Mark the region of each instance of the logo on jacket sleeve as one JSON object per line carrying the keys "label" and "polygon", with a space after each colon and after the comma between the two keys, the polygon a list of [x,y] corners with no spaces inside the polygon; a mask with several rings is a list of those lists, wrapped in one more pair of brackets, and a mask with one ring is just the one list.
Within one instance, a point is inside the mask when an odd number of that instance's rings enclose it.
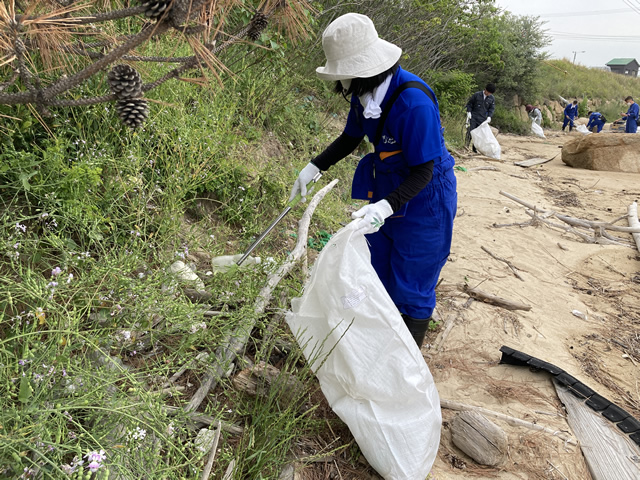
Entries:
{"label": "logo on jacket sleeve", "polygon": [[395,139],[392,137],[386,135],[382,135],[382,143],[387,144],[395,144],[397,143]]}

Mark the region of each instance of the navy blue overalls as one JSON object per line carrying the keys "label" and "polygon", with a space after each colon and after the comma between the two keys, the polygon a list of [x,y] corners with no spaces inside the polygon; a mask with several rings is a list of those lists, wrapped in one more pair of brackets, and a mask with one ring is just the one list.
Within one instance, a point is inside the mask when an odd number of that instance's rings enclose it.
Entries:
{"label": "navy blue overalls", "polygon": [[565,107],[564,112],[564,119],[562,129],[563,131],[566,127],[568,123],[571,131],[574,126],[574,120],[576,116],[577,118],[578,112],[578,105],[569,104]]}
{"label": "navy blue overalls", "polygon": [[587,129],[591,130],[593,127],[597,127],[597,132],[600,133],[605,123],[606,122],[602,121],[602,116],[600,112],[594,112],[589,116],[589,121],[587,125]]}
{"label": "navy blue overalls", "polygon": [[634,103],[629,106],[627,113],[625,133],[637,133],[637,122],[639,114],[640,106],[636,103]]}
{"label": "navy blue overalls", "polygon": [[[354,175],[352,197],[376,202],[384,198],[401,184],[409,173],[409,168],[434,160],[433,179],[419,194],[404,205],[387,220],[378,232],[367,235],[374,269],[401,313],[421,320],[431,317],[436,301],[435,288],[442,268],[446,262],[450,252],[453,224],[457,206],[456,178],[453,170],[454,160],[445,147],[438,106],[419,88],[408,88],[395,100],[386,120],[380,142],[375,147],[375,152],[364,157],[359,164]],[[354,94],[351,101],[351,108],[345,129],[346,135],[374,139],[379,119],[365,119],[359,99]],[[397,86],[409,81],[418,81],[426,85],[420,78],[400,68],[394,74],[382,105],[382,110]]]}

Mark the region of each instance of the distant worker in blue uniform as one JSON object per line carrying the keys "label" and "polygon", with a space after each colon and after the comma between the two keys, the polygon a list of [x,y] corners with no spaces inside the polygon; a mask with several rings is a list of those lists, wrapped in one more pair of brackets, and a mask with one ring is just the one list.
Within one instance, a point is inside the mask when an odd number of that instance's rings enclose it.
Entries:
{"label": "distant worker in blue uniform", "polygon": [[640,108],[638,104],[634,102],[633,97],[629,96],[625,98],[625,101],[629,107],[627,112],[622,114],[623,118],[626,118],[626,124],[625,133],[635,133],[637,132],[639,113]]}
{"label": "distant worker in blue uniform", "polygon": [[592,131],[596,128],[596,133],[600,133],[602,129],[606,122],[606,118],[599,112],[588,111],[589,119],[587,125],[587,129]]}
{"label": "distant worker in blue uniform", "polygon": [[358,233],[366,235],[371,254],[371,262],[381,281],[400,312],[408,329],[418,346],[422,346],[436,302],[435,288],[441,271],[449,256],[457,204],[456,179],[453,168],[455,162],[445,146],[437,100],[431,88],[417,76],[402,69],[398,64],[402,49],[379,38],[373,22],[365,15],[349,13],[334,20],[323,32],[322,42],[327,64],[315,70],[321,79],[335,81],[335,92],[344,96],[350,95],[350,110],[343,133],[300,172],[291,193],[292,198],[299,193],[306,197],[308,184],[318,172],[326,170],[355,150],[365,137],[374,145],[375,151],[363,157],[357,166],[352,185],[352,198],[367,200],[371,202],[352,214],[353,222],[349,225]]}
{"label": "distant worker in blue uniform", "polygon": [[568,124],[570,133],[574,127],[574,121],[578,115],[578,102],[579,101],[575,100],[566,106],[564,110],[564,119],[562,129],[563,132]]}
{"label": "distant worker in blue uniform", "polygon": [[[467,115],[467,131],[465,144],[467,148],[471,141],[471,131],[479,126],[484,122],[490,123],[495,109],[495,99],[493,95],[497,89],[494,83],[488,83],[483,91],[479,91],[473,94],[469,99],[466,105]],[[475,146],[473,146],[473,152],[477,152]]]}

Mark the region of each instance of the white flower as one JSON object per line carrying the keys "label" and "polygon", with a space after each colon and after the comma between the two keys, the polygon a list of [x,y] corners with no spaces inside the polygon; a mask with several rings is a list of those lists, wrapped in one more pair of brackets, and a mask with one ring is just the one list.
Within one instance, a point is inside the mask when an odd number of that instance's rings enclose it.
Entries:
{"label": "white flower", "polygon": [[145,438],[147,433],[145,429],[139,428],[141,427],[137,426],[134,432],[129,431],[128,434],[132,440],[142,440]]}

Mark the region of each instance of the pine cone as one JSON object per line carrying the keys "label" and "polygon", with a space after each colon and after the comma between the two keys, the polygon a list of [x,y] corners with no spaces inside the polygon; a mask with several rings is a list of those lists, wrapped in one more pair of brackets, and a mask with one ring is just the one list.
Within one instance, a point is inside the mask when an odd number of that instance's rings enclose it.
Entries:
{"label": "pine cone", "polygon": [[257,12],[254,16],[251,21],[251,26],[246,36],[253,41],[257,41],[260,37],[262,31],[266,28],[268,24],[268,20],[266,16],[261,12]]}
{"label": "pine cone", "polygon": [[147,101],[141,98],[137,98],[135,99],[122,99],[117,101],[116,105],[116,109],[120,118],[123,123],[131,128],[139,128],[148,116],[149,111]]}
{"label": "pine cone", "polygon": [[121,64],[113,67],[108,74],[108,82],[112,92],[115,94],[118,99],[125,99],[141,97],[142,95],[142,80],[138,72],[133,68],[128,65]]}
{"label": "pine cone", "polygon": [[163,15],[167,11],[171,8],[172,0],[149,0],[145,1],[143,0],[141,4],[142,6],[146,7],[145,14],[146,17],[156,19]]}

